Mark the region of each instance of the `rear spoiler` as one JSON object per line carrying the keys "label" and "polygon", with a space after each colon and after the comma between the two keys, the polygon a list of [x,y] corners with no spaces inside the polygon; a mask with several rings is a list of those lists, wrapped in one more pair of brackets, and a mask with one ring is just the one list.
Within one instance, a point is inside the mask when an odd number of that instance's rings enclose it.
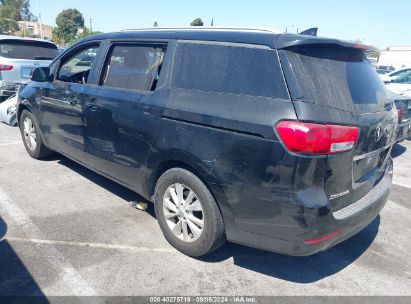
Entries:
{"label": "rear spoiler", "polygon": [[282,34],[277,37],[276,44],[276,49],[285,49],[293,47],[309,45],[329,45],[360,50],[366,52],[373,52],[377,50],[376,48],[362,44],[349,42],[341,40],[329,38],[321,38],[313,36],[307,35],[296,35]]}

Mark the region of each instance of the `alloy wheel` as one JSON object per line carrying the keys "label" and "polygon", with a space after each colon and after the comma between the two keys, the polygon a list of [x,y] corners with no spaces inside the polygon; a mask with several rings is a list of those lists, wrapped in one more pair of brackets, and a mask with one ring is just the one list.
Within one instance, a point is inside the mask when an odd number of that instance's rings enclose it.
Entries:
{"label": "alloy wheel", "polygon": [[27,116],[24,118],[23,125],[24,138],[27,145],[30,150],[35,150],[37,145],[36,130],[33,122],[31,118]]}
{"label": "alloy wheel", "polygon": [[163,212],[168,226],[174,235],[185,242],[194,242],[202,235],[204,228],[204,214],[202,205],[195,192],[184,184],[176,183],[168,187],[163,197]]}

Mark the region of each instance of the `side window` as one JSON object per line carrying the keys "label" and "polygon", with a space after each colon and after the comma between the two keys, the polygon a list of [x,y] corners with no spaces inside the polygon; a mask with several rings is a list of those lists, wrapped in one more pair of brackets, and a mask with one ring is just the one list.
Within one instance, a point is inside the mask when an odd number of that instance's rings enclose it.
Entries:
{"label": "side window", "polygon": [[71,56],[65,59],[59,70],[57,75],[57,79],[64,82],[79,83],[86,83],[91,69],[95,63],[98,49],[100,45],[94,45],[83,49]]}
{"label": "side window", "polygon": [[408,71],[401,72],[394,76],[393,77],[393,82],[396,83],[411,83],[411,70],[406,70]]}
{"label": "side window", "polygon": [[110,52],[105,65],[103,76],[100,83],[102,86],[135,90],[142,91],[154,91],[159,77],[166,49],[165,46],[158,46],[136,45],[128,44],[130,45],[114,45]]}
{"label": "side window", "polygon": [[239,45],[226,45],[202,43],[179,43],[174,63],[172,86],[176,88],[242,95],[259,96],[273,98],[280,98],[289,99],[276,52],[276,51],[268,49],[255,47],[250,47]]}

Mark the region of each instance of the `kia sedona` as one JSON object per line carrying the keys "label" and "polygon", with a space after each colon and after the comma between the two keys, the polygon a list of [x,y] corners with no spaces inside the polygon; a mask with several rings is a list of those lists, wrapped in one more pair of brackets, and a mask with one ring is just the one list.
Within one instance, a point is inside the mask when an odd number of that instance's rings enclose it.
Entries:
{"label": "kia sedona", "polygon": [[280,34],[268,30],[240,29],[175,29],[130,30],[88,37],[76,43],[57,56],[49,68],[37,68],[33,73],[32,80],[19,94],[17,116],[25,148],[32,158],[40,159],[57,152],[134,191],[154,203],[157,220],[165,237],[172,246],[187,255],[195,257],[211,253],[227,241],[290,255],[305,256],[324,250],[351,237],[372,222],[386,203],[392,181],[392,160],[390,156],[398,121],[397,111],[378,75],[366,58],[367,47],[338,40],[304,35]]}

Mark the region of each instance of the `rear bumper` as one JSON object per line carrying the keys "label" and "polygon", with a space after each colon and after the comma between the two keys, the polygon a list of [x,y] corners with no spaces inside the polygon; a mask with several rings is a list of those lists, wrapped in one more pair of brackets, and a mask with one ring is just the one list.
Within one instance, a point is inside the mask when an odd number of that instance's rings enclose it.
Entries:
{"label": "rear bumper", "polygon": [[[380,211],[384,206],[387,200],[392,182],[392,160],[389,160],[384,175],[371,191],[358,201],[344,208],[334,212],[327,208],[313,209],[304,208],[302,212],[307,214],[307,226],[304,228],[306,233],[303,233],[282,239],[254,233],[233,228],[227,227],[227,237],[229,241],[265,250],[296,256],[307,256],[327,249],[345,240],[358,233],[372,222],[378,215]],[[307,239],[306,235],[312,235],[313,231],[316,233],[313,238],[325,236],[331,233],[338,232],[336,236],[314,244],[305,243]],[[312,218],[313,213],[316,214],[316,218]]]}

